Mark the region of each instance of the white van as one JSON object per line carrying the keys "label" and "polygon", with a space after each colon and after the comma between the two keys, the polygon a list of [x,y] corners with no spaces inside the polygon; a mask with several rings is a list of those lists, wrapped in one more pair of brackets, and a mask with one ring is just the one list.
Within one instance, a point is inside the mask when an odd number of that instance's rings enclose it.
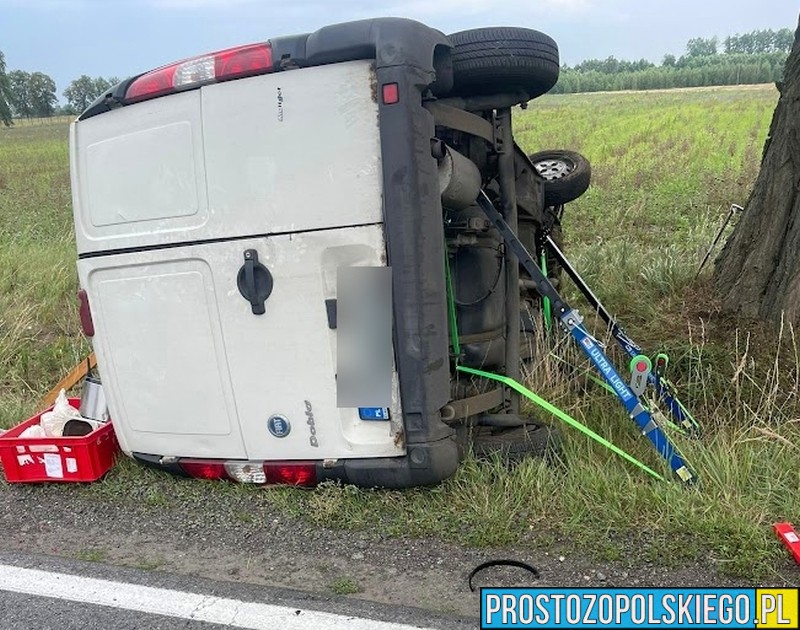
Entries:
{"label": "white van", "polygon": [[[330,478],[366,486],[400,487],[435,483],[454,473],[463,452],[460,429],[488,426],[493,438],[521,423],[514,394],[457,374],[447,307],[453,305],[461,349],[460,364],[514,371],[519,364],[520,296],[518,271],[473,202],[482,187],[531,242],[543,221],[543,181],[512,142],[510,109],[550,89],[558,75],[558,51],[548,36],[524,29],[477,29],[448,37],[414,21],[388,18],[347,23],[189,59],[125,80],[90,106],[71,126],[70,151],[74,213],[84,328],[90,334],[121,449],[141,462],[186,475],[261,483],[312,484]],[[365,345],[350,351],[350,384],[375,382],[354,398],[342,389],[343,332],[361,305],[379,330],[382,300],[370,296],[386,296],[386,329],[374,338],[374,357]],[[373,294],[352,281],[344,318],[341,269],[372,269]],[[448,278],[456,295],[448,301]]]}

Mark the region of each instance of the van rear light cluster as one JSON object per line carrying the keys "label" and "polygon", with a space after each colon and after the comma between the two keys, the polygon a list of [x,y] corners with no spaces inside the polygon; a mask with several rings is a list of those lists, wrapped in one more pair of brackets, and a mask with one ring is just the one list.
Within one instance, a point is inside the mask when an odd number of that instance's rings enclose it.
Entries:
{"label": "van rear light cluster", "polygon": [[236,460],[230,461],[214,460],[182,459],[177,462],[183,472],[192,477],[209,480],[230,480],[244,483],[263,484],[267,483],[300,486],[313,486],[317,484],[316,464],[312,462],[257,462]]}
{"label": "van rear light cluster", "polygon": [[316,473],[316,465],[313,463],[300,464],[288,463],[286,464],[265,464],[264,467],[268,483],[277,484],[283,484],[301,486],[313,486],[317,484]]}
{"label": "van rear light cluster", "polygon": [[225,469],[224,462],[193,460],[183,460],[178,463],[182,470],[191,477],[208,480],[216,480],[229,479],[228,473]]}
{"label": "van rear light cluster", "polygon": [[136,78],[126,90],[125,100],[128,104],[202,86],[211,83],[268,73],[273,69],[272,51],[269,42],[232,48],[185,60],[151,71]]}

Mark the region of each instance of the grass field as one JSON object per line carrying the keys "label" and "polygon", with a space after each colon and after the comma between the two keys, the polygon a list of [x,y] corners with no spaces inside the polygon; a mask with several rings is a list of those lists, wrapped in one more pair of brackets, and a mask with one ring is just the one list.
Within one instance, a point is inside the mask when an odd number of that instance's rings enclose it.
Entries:
{"label": "grass field", "polygon": [[[269,493],[269,500],[288,512],[328,526],[376,527],[395,536],[435,536],[472,545],[516,545],[539,548],[566,541],[603,558],[631,557],[671,565],[700,560],[727,573],[767,580],[788,561],[770,529],[773,521],[800,517],[800,414],[795,400],[798,392],[797,349],[792,330],[775,331],[754,323],[733,322],[715,313],[708,270],[695,282],[694,273],[731,203],[743,204],[755,177],[777,92],[770,86],[627,93],[545,96],[516,116],[517,139],[525,149],[566,148],[581,151],[593,164],[593,186],[567,209],[564,226],[569,256],[626,328],[650,350],[666,349],[672,357],[673,375],[693,412],[708,430],[702,441],[679,441],[703,480],[694,490],[655,481],[579,435],[565,430],[564,463],[551,465],[534,459],[509,470],[501,463],[467,461],[454,478],[435,488],[399,492],[369,491],[326,484],[310,493],[280,488]],[[77,322],[75,256],[71,224],[66,124],[24,126],[0,131],[0,425],[11,426],[33,409],[40,396],[89,350]],[[621,410],[602,393],[563,379],[551,359],[545,357],[530,377],[534,389],[654,467],[660,464]],[[124,462],[101,483],[79,490],[98,499],[137,500],[159,506],[190,493],[205,503],[214,492],[254,492],[251,488],[177,480]]]}

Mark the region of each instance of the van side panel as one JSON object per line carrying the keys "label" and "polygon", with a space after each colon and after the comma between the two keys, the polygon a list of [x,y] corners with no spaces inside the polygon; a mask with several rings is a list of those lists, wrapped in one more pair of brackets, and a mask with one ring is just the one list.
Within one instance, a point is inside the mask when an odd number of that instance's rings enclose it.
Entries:
{"label": "van side panel", "polygon": [[[202,187],[202,176],[196,156],[194,127],[187,119],[119,136],[89,145],[86,154],[86,187],[89,217],[93,230],[109,226],[189,217],[200,213],[200,200]],[[153,152],[158,153],[158,160],[144,159]]]}
{"label": "van side panel", "polygon": [[[398,393],[390,411],[393,422],[360,420],[357,409],[337,407],[336,376],[337,330],[331,328],[325,301],[330,298],[331,285],[335,289],[338,264],[379,266],[385,263],[383,232],[381,226],[357,227],[272,237],[253,243],[261,263],[269,269],[274,279],[274,289],[265,303],[265,314],[253,315],[247,302],[237,294],[221,296],[219,305],[242,433],[249,459],[311,459],[397,456],[405,454],[400,423],[402,413]],[[220,286],[230,285],[242,264],[242,255],[248,242],[209,246],[215,258],[214,267]],[[268,419],[277,414],[290,422],[291,431],[285,437],[277,437],[269,432]]]}

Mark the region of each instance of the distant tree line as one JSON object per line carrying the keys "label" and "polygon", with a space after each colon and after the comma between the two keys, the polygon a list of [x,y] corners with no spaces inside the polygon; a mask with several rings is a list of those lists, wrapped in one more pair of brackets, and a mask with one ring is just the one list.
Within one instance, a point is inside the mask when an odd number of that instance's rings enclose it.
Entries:
{"label": "distant tree line", "polygon": [[693,38],[687,42],[685,54],[677,58],[670,54],[665,55],[660,66],[644,59],[633,61],[618,60],[612,56],[604,60],[590,59],[582,62],[573,67],[563,66],[558,82],[551,92],[562,93],[671,88],[780,82],[785,63],[794,39],[794,33],[787,28],[776,31],[768,29],[728,37],[723,40],[721,53],[719,38]]}

